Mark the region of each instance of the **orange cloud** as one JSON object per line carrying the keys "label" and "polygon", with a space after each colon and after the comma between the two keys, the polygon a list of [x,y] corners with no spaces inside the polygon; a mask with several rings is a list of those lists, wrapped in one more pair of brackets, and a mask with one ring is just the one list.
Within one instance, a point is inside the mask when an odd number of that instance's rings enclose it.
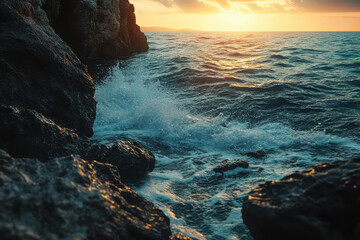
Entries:
{"label": "orange cloud", "polygon": [[168,8],[176,8],[185,13],[198,13],[203,14],[220,12],[224,10],[232,10],[232,12],[236,12],[265,13],[280,13],[303,12],[360,12],[360,0],[152,0],[158,2]]}
{"label": "orange cloud", "polygon": [[289,4],[290,4],[298,9],[298,10],[312,12],[360,12],[360,0],[289,0]]}
{"label": "orange cloud", "polygon": [[221,11],[221,8],[226,9],[230,9],[230,4],[229,6],[228,0],[212,0],[214,1],[206,0],[153,0],[160,3],[164,5],[165,7],[170,8],[177,8],[181,10],[182,12],[187,13],[198,13],[202,14],[211,13],[216,13]]}

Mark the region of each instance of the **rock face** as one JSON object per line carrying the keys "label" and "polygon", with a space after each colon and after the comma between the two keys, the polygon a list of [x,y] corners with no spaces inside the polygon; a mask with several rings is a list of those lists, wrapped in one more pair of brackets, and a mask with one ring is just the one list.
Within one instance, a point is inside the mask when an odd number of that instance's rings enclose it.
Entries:
{"label": "rock face", "polygon": [[[113,58],[134,52],[147,50],[146,38],[135,23],[134,7],[125,0],[0,0],[0,183],[0,239],[117,239],[136,240],[191,239],[179,234],[172,237],[168,218],[151,203],[142,198],[120,181],[120,173],[124,179],[140,178],[154,169],[155,157],[135,143],[123,142],[117,143],[113,146],[91,146],[89,138],[93,133],[92,128],[96,113],[96,101],[94,97],[94,83],[87,70],[72,50],[63,40],[67,41],[75,51],[83,57],[106,57]],[[70,154],[83,154],[90,158],[86,160]]]}
{"label": "rock face", "polygon": [[143,52],[148,50],[147,38],[140,30],[139,26],[136,23],[136,19],[134,11],[134,6],[127,0],[44,0],[43,7],[47,13],[51,23],[56,33],[72,47],[79,57],[84,58],[92,57],[93,58],[116,58],[130,55],[134,52]]}
{"label": "rock face", "polygon": [[248,226],[255,240],[270,239],[293,239],[298,240],[302,239],[331,240],[351,240],[360,239],[360,158],[347,161],[339,161],[327,164],[319,165],[307,170],[295,173],[286,177],[279,181],[267,182],[260,185],[245,198],[242,211],[244,223]]}
{"label": "rock face", "polygon": [[143,178],[146,174],[154,169],[155,165],[155,159],[154,155],[150,152],[141,147],[138,143],[134,142],[124,141],[119,142],[111,146],[103,145],[95,145],[91,147],[85,158],[89,160],[96,160],[103,163],[108,163],[114,166],[118,167],[121,178],[129,180],[134,179],[138,179]]}
{"label": "rock face", "polygon": [[94,161],[91,165],[86,161],[73,156],[69,157],[52,159],[43,164],[35,159],[14,159],[0,149],[0,233],[1,239],[97,239],[159,240],[172,238],[169,226],[169,219],[151,203],[136,194],[137,193],[121,183],[116,167]]}
{"label": "rock face", "polygon": [[51,156],[62,155],[68,155],[75,152],[78,152],[82,149],[88,147],[89,141],[85,139],[80,139],[78,135],[71,129],[61,127],[35,110],[23,109],[24,108],[1,105],[0,108],[0,118],[1,122],[0,129],[0,146],[12,153],[14,157],[30,156],[38,158],[42,160],[48,160]]}
{"label": "rock face", "polygon": [[[85,67],[69,47],[57,36],[49,25],[45,12],[36,4],[23,0],[1,0],[0,5],[0,103],[4,105],[26,109],[33,110],[51,120],[56,124],[62,127],[73,129],[77,135],[89,137],[93,132],[92,128],[96,112],[96,102],[94,98],[94,84]],[[2,138],[12,137],[1,135]],[[27,131],[32,129],[23,129]]]}

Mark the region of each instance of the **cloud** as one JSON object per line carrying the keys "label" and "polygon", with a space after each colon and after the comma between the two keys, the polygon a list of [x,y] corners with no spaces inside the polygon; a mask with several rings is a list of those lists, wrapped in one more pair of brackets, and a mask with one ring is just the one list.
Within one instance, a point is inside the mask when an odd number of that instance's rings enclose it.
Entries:
{"label": "cloud", "polygon": [[[173,0],[173,7],[174,5],[176,6],[184,12],[187,13],[210,13],[219,12],[219,9],[216,7],[208,3],[203,2],[198,0]],[[162,1],[164,0],[160,0]]]}
{"label": "cloud", "polygon": [[168,8],[180,9],[183,13],[198,13],[203,14],[220,12],[224,10],[229,10],[246,12],[257,13],[280,13],[303,12],[360,12],[360,0],[152,0],[159,2]]}
{"label": "cloud", "polygon": [[203,14],[208,13],[212,13],[221,12],[222,9],[228,10],[232,8],[229,4],[228,0],[152,0],[162,4],[166,7],[168,8],[172,8],[176,7],[180,9],[182,12],[187,13],[201,13]]}
{"label": "cloud", "polygon": [[302,11],[317,12],[360,12],[360,0],[289,0],[289,4],[296,8],[297,9]]}
{"label": "cloud", "polygon": [[255,12],[263,12],[264,10],[264,8],[255,3],[249,3],[245,5],[252,11]]}
{"label": "cloud", "polygon": [[156,0],[156,1],[161,3],[162,4],[166,7],[169,8],[173,6],[173,1],[169,0]]}
{"label": "cloud", "polygon": [[230,3],[235,3],[237,7],[235,8],[238,10],[243,12],[256,13],[277,13],[292,12],[294,7],[288,4],[290,0],[228,0],[232,2]]}
{"label": "cloud", "polygon": [[228,10],[231,9],[231,5],[230,7],[228,0],[216,0],[217,3],[223,8]]}

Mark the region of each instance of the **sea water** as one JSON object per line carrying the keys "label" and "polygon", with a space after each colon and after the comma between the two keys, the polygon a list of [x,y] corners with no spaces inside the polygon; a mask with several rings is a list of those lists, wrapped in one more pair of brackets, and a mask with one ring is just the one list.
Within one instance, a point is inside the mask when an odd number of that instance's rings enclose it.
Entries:
{"label": "sea water", "polygon": [[[146,33],[150,48],[149,52],[140,54],[118,62],[96,88],[96,97],[98,101],[93,140],[108,144],[120,140],[136,140],[156,155],[156,169],[145,179],[131,186],[141,195],[162,209],[170,219],[173,232],[180,231],[195,239],[252,239],[243,221],[241,214],[242,200],[256,185],[264,181],[278,179],[297,170],[304,169],[318,163],[350,158],[360,153],[360,33],[219,33],[195,32],[191,33]],[[211,170],[227,159],[234,161],[240,159],[247,160],[250,165],[249,169],[236,169],[221,175]],[[247,151],[266,151],[266,159],[256,159],[246,156]]]}

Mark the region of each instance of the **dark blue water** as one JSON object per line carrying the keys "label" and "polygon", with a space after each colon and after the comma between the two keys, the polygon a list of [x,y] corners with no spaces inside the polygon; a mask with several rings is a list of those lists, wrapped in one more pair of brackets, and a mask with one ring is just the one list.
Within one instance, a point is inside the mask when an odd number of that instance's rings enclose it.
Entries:
{"label": "dark blue water", "polygon": [[[94,140],[110,143],[116,140],[127,139],[138,141],[155,153],[158,165],[152,174],[141,183],[133,186],[139,193],[159,206],[171,219],[173,229],[181,231],[197,239],[251,239],[241,219],[241,199],[257,184],[266,180],[278,179],[289,173],[318,163],[353,157],[360,153],[360,33],[147,33],[151,51],[122,61],[110,71],[103,84],[97,87],[96,96],[99,101]],[[211,170],[225,159],[246,159],[250,164],[249,170],[237,169],[226,174],[223,179]],[[245,156],[245,152],[263,150],[268,153],[266,159],[260,160]]]}

